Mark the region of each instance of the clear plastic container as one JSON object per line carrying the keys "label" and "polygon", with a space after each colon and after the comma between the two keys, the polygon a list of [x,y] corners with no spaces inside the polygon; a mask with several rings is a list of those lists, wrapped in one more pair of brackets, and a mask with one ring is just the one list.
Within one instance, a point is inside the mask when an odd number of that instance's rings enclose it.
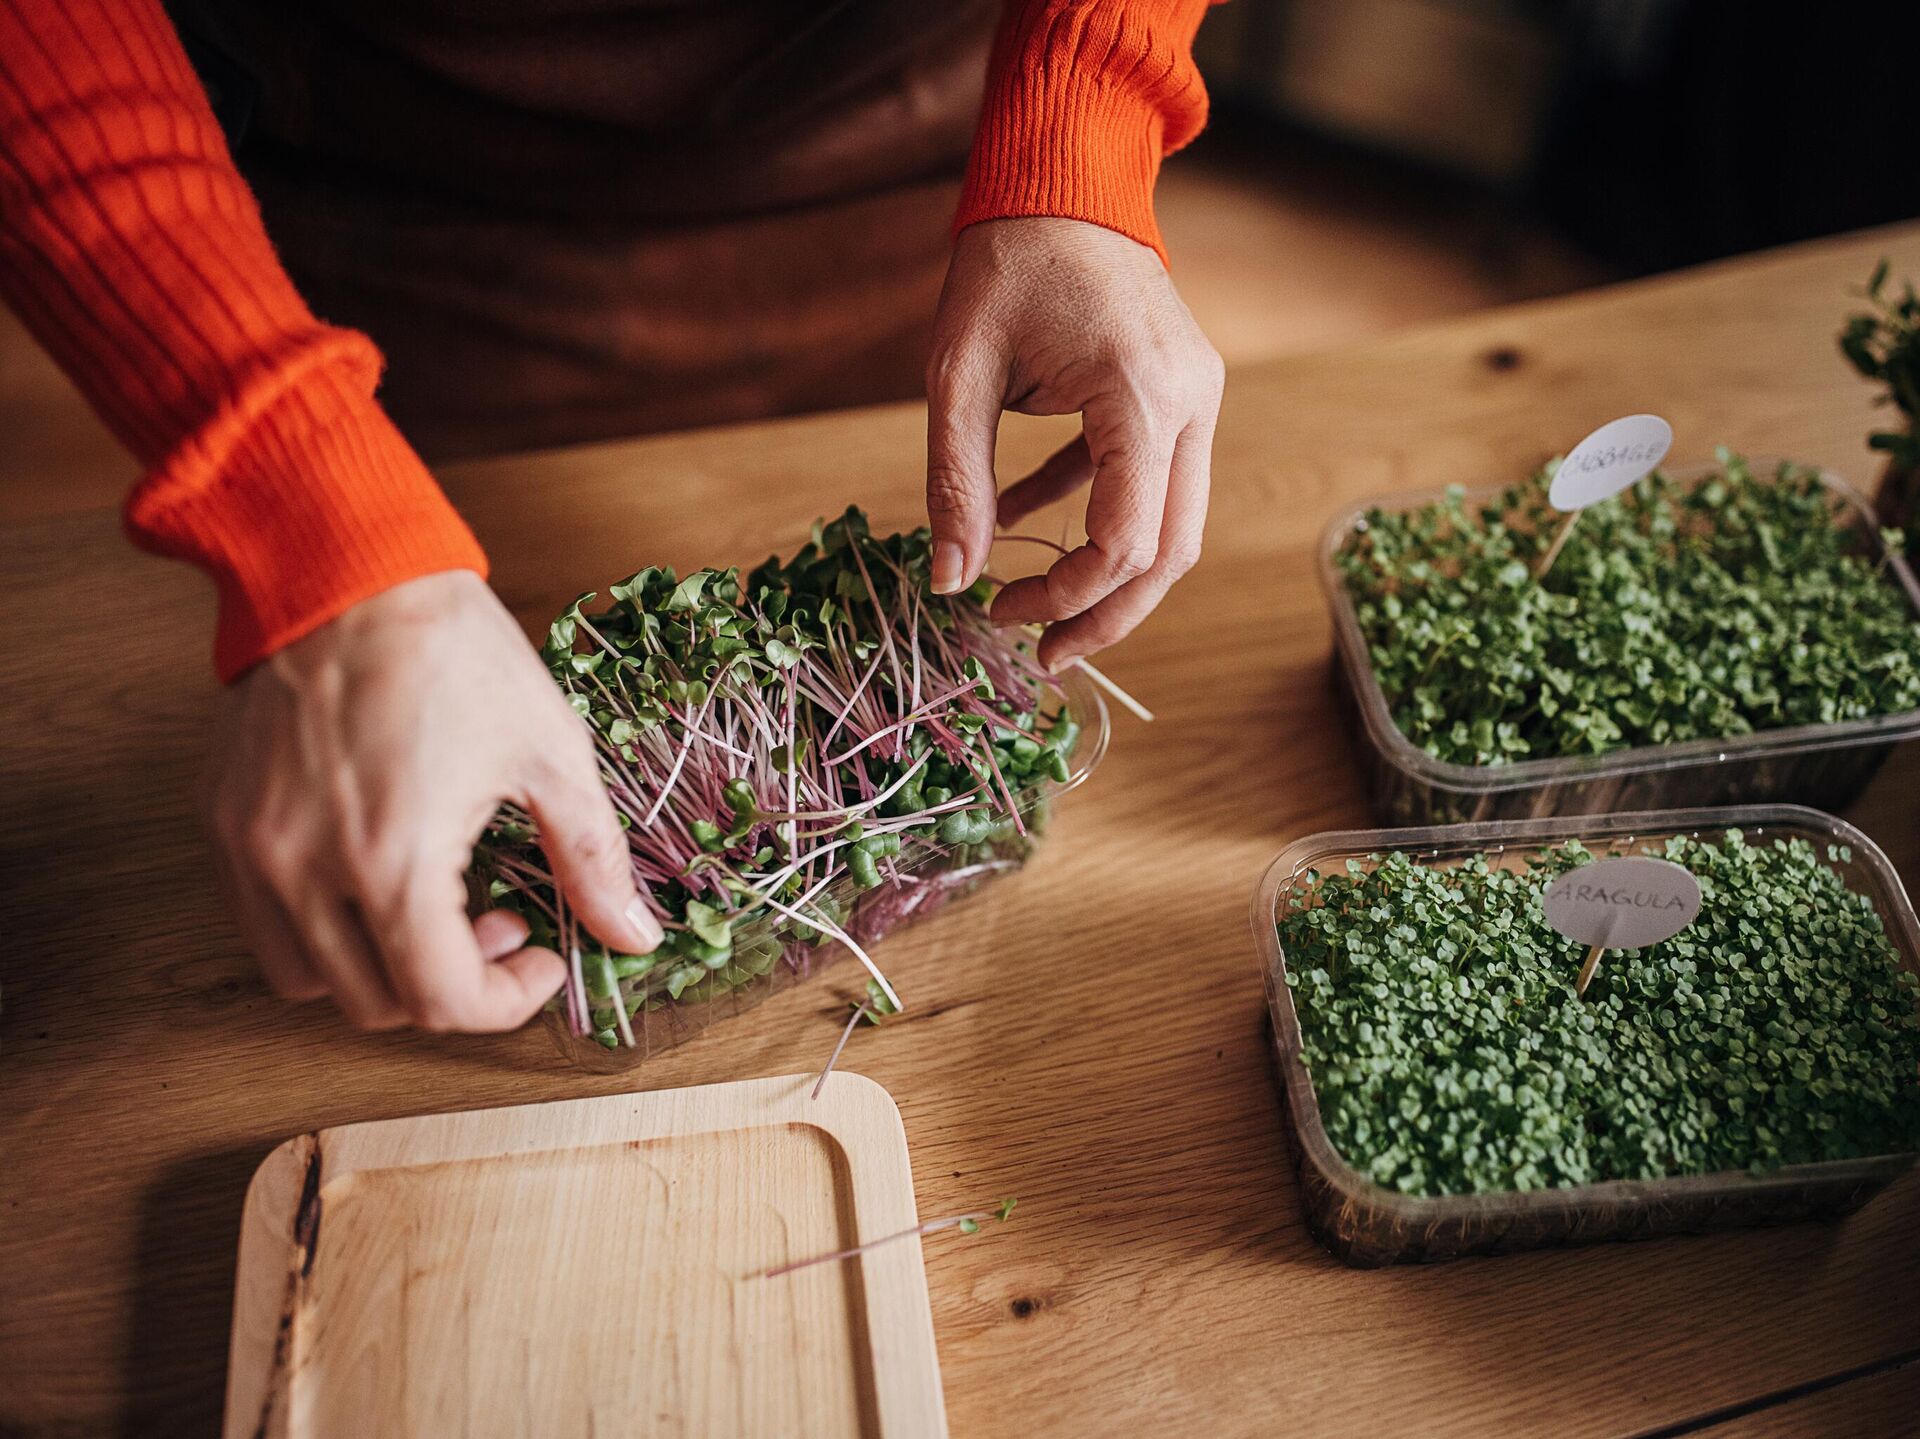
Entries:
{"label": "clear plastic container", "polygon": [[[825,898],[839,910],[843,927],[866,949],[894,930],[935,913],[988,880],[1021,867],[1042,838],[1052,800],[1083,783],[1104,756],[1110,738],[1110,717],[1105,698],[1081,669],[1070,670],[1060,681],[1065,704],[1081,725],[1064,782],[1048,781],[1013,792],[1027,834],[1008,833],[975,845],[949,846],[930,837],[910,838],[880,886],[863,890],[846,875],[825,890]],[[822,937],[808,940],[795,920],[773,913],[733,932],[733,958],[720,973],[683,991],[677,999],[661,994],[645,997],[628,1018],[636,1043],[608,1049],[589,1035],[574,1034],[562,1009],[549,1008],[544,1019],[563,1055],[583,1067],[600,1071],[624,1071],[807,979],[848,953],[843,945]],[[633,993],[631,982],[621,981],[628,996]]]}
{"label": "clear plastic container", "polygon": [[[1429,824],[1785,800],[1836,810],[1852,802],[1897,742],[1920,736],[1920,708],[1855,720],[1616,750],[1602,754],[1529,760],[1500,766],[1470,766],[1438,759],[1417,746],[1399,729],[1371,663],[1354,605],[1334,562],[1341,545],[1370,510],[1413,510],[1442,497],[1430,493],[1377,498],[1354,505],[1336,516],[1323,533],[1318,568],[1335,629],[1334,683],[1361,754],[1372,810],[1384,823]],[[1884,545],[1868,502],[1837,476],[1821,472],[1842,523],[1857,535],[1863,551],[1884,562],[1889,581],[1899,587],[1920,620],[1920,587],[1907,561]],[[1677,480],[1703,480],[1719,467],[1705,466],[1672,472]],[[1501,490],[1469,492],[1471,504],[1490,503]],[[1775,467],[1775,460],[1750,461],[1756,478]]]}
{"label": "clear plastic container", "polygon": [[[1356,1268],[1837,1217],[1853,1211],[1914,1163],[1913,1152],[1784,1167],[1759,1176],[1742,1171],[1556,1189],[1418,1197],[1381,1187],[1354,1169],[1329,1142],[1304,1053],[1276,917],[1309,872],[1402,851],[1428,866],[1480,853],[1527,852],[1579,838],[1598,853],[1629,853],[1677,834],[1743,830],[1749,842],[1801,838],[1814,843],[1824,861],[1871,902],[1909,972],[1920,973],[1920,923],[1893,866],[1866,834],[1827,813],[1792,805],[1745,806],[1456,826],[1323,832],[1292,843],[1265,872],[1252,905],[1252,929],[1265,974],[1277,1066],[1304,1210],[1310,1232],[1335,1255]],[[1825,845],[1848,845],[1850,863],[1825,861]]]}

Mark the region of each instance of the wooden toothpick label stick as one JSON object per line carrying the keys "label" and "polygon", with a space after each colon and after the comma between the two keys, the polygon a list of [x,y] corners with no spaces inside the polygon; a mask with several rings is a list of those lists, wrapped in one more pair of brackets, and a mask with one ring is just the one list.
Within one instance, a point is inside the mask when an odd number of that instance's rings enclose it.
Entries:
{"label": "wooden toothpick label stick", "polygon": [[1611,421],[1584,437],[1556,466],[1549,490],[1549,504],[1567,515],[1533,571],[1536,582],[1544,580],[1572,532],[1581,511],[1628,488],[1656,467],[1668,452],[1672,441],[1672,427],[1660,416],[1637,413]]}
{"label": "wooden toothpick label stick", "polygon": [[1688,926],[1698,914],[1702,896],[1696,878],[1682,866],[1653,856],[1626,856],[1593,861],[1562,873],[1542,896],[1541,909],[1547,924],[1566,937],[1589,948],[1574,984],[1577,995],[1584,997],[1607,949],[1639,949],[1668,939]]}
{"label": "wooden toothpick label stick", "polygon": [[1575,983],[1576,995],[1583,997],[1598,968],[1600,960],[1605,951],[1605,946],[1597,944],[1591,946]]}
{"label": "wooden toothpick label stick", "polygon": [[1569,511],[1560,524],[1547,550],[1538,561],[1534,573],[1535,582],[1543,581],[1575,528],[1582,510]]}

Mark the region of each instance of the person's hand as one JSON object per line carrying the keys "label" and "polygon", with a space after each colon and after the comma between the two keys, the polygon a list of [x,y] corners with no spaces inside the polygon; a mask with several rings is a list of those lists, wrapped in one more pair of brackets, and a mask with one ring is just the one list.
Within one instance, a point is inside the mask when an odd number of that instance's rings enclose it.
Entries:
{"label": "person's hand", "polygon": [[510,799],[534,815],[554,874],[588,929],[620,952],[650,952],[663,938],[659,923],[636,892],[626,839],[599,778],[589,734],[507,612],[477,575],[464,571],[425,576],[376,595],[263,662],[228,690],[217,730],[206,798],[223,880],[266,979],[275,992],[300,1000],[330,994],[353,1023],[369,1029],[414,1024],[433,1030],[493,1031],[522,1025],[561,985],[567,968],[552,951],[528,946],[525,921],[498,909],[469,921],[463,879],[476,840],[501,801]]}
{"label": "person's hand", "polygon": [[[1086,517],[1087,543],[1062,556],[1045,574],[1013,580],[998,593],[990,613],[997,624],[1046,624],[1038,657],[1053,670],[1115,642],[1136,627],[1198,558],[1207,505],[1211,445],[1223,386],[1224,366],[1184,306],[1154,251],[1115,232],[1077,220],[1022,218],[977,223],[959,235],[941,300],[928,372],[929,428],[927,499],[934,544],[934,588],[945,594],[964,589],[979,578],[995,531],[1091,481]],[[1083,434],[996,498],[994,459],[998,421],[1003,408],[1033,414],[1081,414]]]}

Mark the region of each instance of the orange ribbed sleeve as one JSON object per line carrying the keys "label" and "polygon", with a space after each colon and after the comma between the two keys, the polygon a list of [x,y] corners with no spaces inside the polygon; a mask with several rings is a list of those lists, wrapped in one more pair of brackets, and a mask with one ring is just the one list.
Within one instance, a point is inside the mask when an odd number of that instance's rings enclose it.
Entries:
{"label": "orange ribbed sleeve", "polygon": [[1120,232],[1166,255],[1153,212],[1152,192],[1162,158],[1197,136],[1207,117],[1207,96],[1190,51],[1209,0],[1008,0],[993,49],[982,110],[954,229],[994,217],[1047,216],[1084,220]]}
{"label": "orange ribbed sleeve", "polygon": [[283,273],[201,87],[157,0],[0,0],[0,291],[147,470],[124,510],[129,532],[142,547],[197,563],[213,575],[220,603],[214,660],[226,679],[365,598],[410,577],[451,569],[485,570],[478,544],[373,397],[381,357],[366,336],[317,322]]}

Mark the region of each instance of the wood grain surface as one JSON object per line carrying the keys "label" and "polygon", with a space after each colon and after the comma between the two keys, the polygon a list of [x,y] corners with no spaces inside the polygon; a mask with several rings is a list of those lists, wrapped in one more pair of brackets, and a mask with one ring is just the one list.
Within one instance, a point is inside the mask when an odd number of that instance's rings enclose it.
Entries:
{"label": "wood grain surface", "polygon": [[[1106,768],[1061,805],[1050,847],[1029,869],[883,947],[909,1010],[898,1023],[856,1035],[844,1063],[883,1082],[902,1107],[922,1214],[1020,1197],[1015,1222],[973,1238],[931,1240],[926,1254],[950,1420],[956,1434],[1460,1433],[1623,1434],[1703,1423],[1732,1406],[1920,1351],[1920,1184],[1908,1178],[1847,1223],[1357,1274],[1316,1250],[1301,1227],[1262,1038],[1262,997],[1245,915],[1255,876],[1290,839],[1365,820],[1353,756],[1326,684],[1329,628],[1310,562],[1317,529],[1339,504],[1376,491],[1511,479],[1612,415],[1654,408],[1674,421],[1676,464],[1703,458],[1721,441],[1869,476],[1870,395],[1834,352],[1833,337],[1855,287],[1881,255],[1920,273],[1920,227],[1907,227],[1526,307],[1232,374],[1220,432],[1206,560],[1105,667],[1160,713],[1151,728],[1120,719]],[[625,1077],[565,1069],[539,1029],[496,1038],[358,1035],[322,1006],[290,1010],[263,992],[218,905],[189,806],[215,688],[208,672],[209,590],[193,573],[130,554],[106,517],[23,525],[0,535],[0,719],[10,823],[0,832],[5,1002],[0,1034],[0,1431],[206,1433],[218,1423],[241,1196],[261,1157],[288,1136],[355,1121],[802,1071],[823,1062],[856,976],[834,972]],[[647,562],[754,561],[793,544],[813,516],[857,500],[888,525],[917,519],[924,416],[902,407],[487,462],[446,477],[494,557],[498,588],[531,626],[573,595]],[[1920,879],[1920,762],[1901,754],[1849,814]],[[1002,434],[1003,481],[1061,441],[1064,423],[1009,420]]]}
{"label": "wood grain surface", "polygon": [[1816,1439],[1816,1435],[1844,1439],[1904,1439],[1920,1433],[1920,1361],[1912,1361],[1881,1372],[1867,1374],[1810,1392],[1784,1396],[1777,1402],[1727,1419],[1699,1431],[1707,1439]]}
{"label": "wood grain surface", "polygon": [[896,1108],[881,1086],[852,1073],[833,1076],[814,1099],[814,1076],[804,1075],[345,1126],[291,1139],[271,1153],[249,1186],[241,1235],[225,1424],[228,1439],[424,1435],[765,1435],[914,1439],[946,1433],[920,1240],[890,1242],[856,1258],[768,1277],[764,1271],[912,1230],[917,1223],[906,1140]]}

